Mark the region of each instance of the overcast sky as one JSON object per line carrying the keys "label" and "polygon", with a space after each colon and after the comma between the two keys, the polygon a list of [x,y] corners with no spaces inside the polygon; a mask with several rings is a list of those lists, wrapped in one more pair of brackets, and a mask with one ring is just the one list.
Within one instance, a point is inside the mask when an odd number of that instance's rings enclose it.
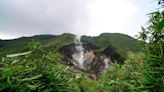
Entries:
{"label": "overcast sky", "polygon": [[114,33],[116,33],[114,32],[127,34],[131,36],[135,36],[140,30],[141,25],[144,25],[146,22],[148,17],[145,15],[150,12],[151,12],[157,8],[157,2],[153,2],[156,0],[0,0],[0,39],[10,39],[19,37],[24,36],[30,36],[40,34],[56,34],[54,35],[65,33],[65,32],[69,33],[73,33],[77,35],[86,35],[95,36],[100,34],[104,32]]}

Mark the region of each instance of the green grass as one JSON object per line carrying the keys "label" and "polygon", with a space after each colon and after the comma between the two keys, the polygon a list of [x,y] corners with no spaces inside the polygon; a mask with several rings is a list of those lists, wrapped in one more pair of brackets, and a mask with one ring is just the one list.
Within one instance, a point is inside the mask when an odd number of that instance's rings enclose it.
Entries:
{"label": "green grass", "polygon": [[[67,33],[60,35],[42,35],[31,37],[25,37],[13,40],[0,40],[0,56],[3,56],[7,54],[17,53],[21,53],[22,52],[27,51],[27,46],[29,42],[33,39],[41,42],[41,45],[42,47],[47,49],[56,48],[56,49],[64,45],[67,45],[74,42],[74,37],[75,35]],[[96,50],[98,51],[102,51],[107,47],[110,45],[115,48],[118,53],[125,57],[126,56],[128,51],[135,52],[139,50],[140,46],[141,43],[137,40],[127,35],[116,33],[104,33],[96,37],[82,36],[82,42],[86,43],[90,43],[96,46],[97,47],[99,47],[100,48]]]}
{"label": "green grass", "polygon": [[142,43],[136,39],[133,38],[127,35],[122,34],[118,33],[104,33],[99,36],[95,37],[83,36],[82,38],[82,42],[87,43],[91,43],[96,46],[100,48],[99,51],[103,51],[104,49],[110,45],[116,49],[116,51],[124,57],[126,57],[128,51],[135,52],[139,51]]}

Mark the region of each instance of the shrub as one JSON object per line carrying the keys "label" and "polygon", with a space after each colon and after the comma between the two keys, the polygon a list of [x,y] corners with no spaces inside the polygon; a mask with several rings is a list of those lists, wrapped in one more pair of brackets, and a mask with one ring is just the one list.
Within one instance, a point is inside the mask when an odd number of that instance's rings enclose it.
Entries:
{"label": "shrub", "polygon": [[98,86],[102,91],[103,92],[137,92],[141,91],[140,87],[142,86],[141,83],[142,79],[143,81],[142,75],[142,71],[144,67],[143,66],[144,60],[143,62],[144,58],[144,54],[140,53],[136,54],[132,53],[129,53],[128,56],[128,58],[123,65],[117,64],[116,63],[111,66],[111,67],[104,71],[103,76],[102,74],[100,81],[99,79],[100,85],[98,82]]}

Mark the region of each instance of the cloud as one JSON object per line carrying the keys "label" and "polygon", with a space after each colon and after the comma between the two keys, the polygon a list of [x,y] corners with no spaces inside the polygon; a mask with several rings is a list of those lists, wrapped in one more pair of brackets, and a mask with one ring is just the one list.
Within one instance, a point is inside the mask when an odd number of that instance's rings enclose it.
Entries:
{"label": "cloud", "polygon": [[137,12],[137,6],[131,3],[130,1],[126,0],[95,0],[91,5],[91,9],[90,13],[91,17],[92,20],[90,29],[88,33],[88,35],[98,35],[103,32],[117,32],[124,33],[128,34],[128,30],[127,30],[129,26],[128,25],[131,20]]}
{"label": "cloud", "polygon": [[88,20],[87,10],[88,0],[1,0],[0,3],[0,29],[0,37],[4,36],[4,32],[6,35],[5,39],[12,36],[9,35],[13,35],[12,37],[25,36],[33,35],[38,34],[60,34],[65,32],[69,32],[73,33],[80,34],[79,31],[84,30],[85,30],[86,26],[87,26]]}
{"label": "cloud", "polygon": [[129,0],[0,0],[0,38],[7,39],[14,38],[22,36],[29,36],[39,34],[61,34],[66,32],[69,33],[73,33],[77,35],[90,35],[94,36],[104,32],[117,32],[127,34],[133,36],[139,31],[140,31],[140,26],[147,21],[146,20],[145,14],[149,13],[149,10],[154,8],[149,1]]}

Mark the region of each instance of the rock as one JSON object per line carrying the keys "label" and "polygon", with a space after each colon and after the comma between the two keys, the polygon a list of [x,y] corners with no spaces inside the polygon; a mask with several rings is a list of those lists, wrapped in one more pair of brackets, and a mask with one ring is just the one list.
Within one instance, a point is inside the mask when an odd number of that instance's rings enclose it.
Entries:
{"label": "rock", "polygon": [[[94,75],[98,75],[101,74],[104,69],[110,67],[110,65],[116,61],[118,62],[116,63],[123,63],[124,59],[124,58],[120,57],[122,56],[116,52],[115,49],[114,49],[110,46],[109,46],[106,48],[101,52],[95,52],[96,48],[97,49],[99,48],[94,46],[95,45],[89,44],[82,44],[83,46],[84,53],[83,53],[84,55],[83,68],[84,66],[83,70]],[[59,51],[64,55],[64,60],[66,65],[67,64],[69,65],[78,67],[78,65],[74,59],[72,58],[79,57],[73,54],[78,51],[77,50],[75,47],[76,46],[75,43],[71,43],[73,44],[66,45],[60,48],[59,47]]]}

